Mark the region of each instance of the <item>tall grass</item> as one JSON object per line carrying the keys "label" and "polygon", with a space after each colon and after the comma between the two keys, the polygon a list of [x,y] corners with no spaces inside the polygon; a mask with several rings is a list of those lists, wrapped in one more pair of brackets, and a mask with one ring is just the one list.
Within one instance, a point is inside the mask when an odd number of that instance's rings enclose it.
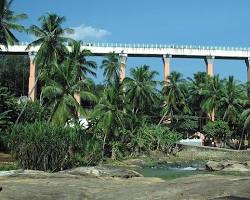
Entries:
{"label": "tall grass", "polygon": [[20,124],[13,128],[11,133],[8,138],[9,145],[14,156],[17,160],[20,166],[25,169],[41,170],[48,171],[57,171],[64,167],[65,163],[71,158],[72,154],[72,148],[81,138],[79,134],[75,129],[62,127],[63,126],[56,126],[50,123],[44,122],[37,122],[30,124]]}

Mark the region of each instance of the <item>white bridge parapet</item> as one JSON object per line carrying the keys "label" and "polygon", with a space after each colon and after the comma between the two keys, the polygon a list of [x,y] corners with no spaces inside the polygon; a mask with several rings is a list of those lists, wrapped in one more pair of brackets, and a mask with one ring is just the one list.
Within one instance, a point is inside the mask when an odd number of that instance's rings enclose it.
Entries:
{"label": "white bridge parapet", "polygon": [[[142,57],[161,57],[164,55],[170,55],[173,57],[178,57],[201,58],[212,57],[220,59],[245,59],[250,58],[250,48],[226,47],[199,46],[177,45],[162,45],[156,44],[152,45],[146,44],[129,44],[107,43],[82,43],[82,49],[87,49],[91,51],[93,55],[100,56],[105,55],[111,52],[115,52],[115,53],[119,54],[123,53],[129,56]],[[21,43],[17,45],[11,46],[7,49],[0,45],[0,52],[11,53],[25,54],[29,52],[37,52],[40,46],[33,47],[27,50],[27,43]]]}

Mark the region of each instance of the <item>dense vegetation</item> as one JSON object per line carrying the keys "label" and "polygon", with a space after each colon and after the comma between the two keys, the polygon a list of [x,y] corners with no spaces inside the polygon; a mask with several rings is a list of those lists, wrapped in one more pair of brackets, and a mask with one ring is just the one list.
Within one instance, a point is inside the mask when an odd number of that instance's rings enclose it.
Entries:
{"label": "dense vegetation", "polygon": [[[80,48],[81,42],[65,37],[65,33],[74,31],[63,27],[64,17],[49,13],[39,18],[40,26],[32,25],[27,31],[36,38],[27,48],[40,44],[40,48],[34,59],[38,70],[39,99],[33,102],[18,98],[27,91],[27,68],[21,68],[27,61],[26,57],[5,56],[0,62],[0,119],[1,147],[11,150],[23,168],[48,170],[53,171],[77,165],[90,165],[97,164],[105,158],[119,159],[128,156],[135,156],[156,150],[162,151],[168,154],[174,153],[177,140],[183,137],[188,137],[197,131],[203,132],[209,137],[219,137],[224,140],[232,137],[241,140],[248,135],[250,124],[250,83],[242,84],[237,82],[232,75],[227,79],[220,79],[219,75],[212,77],[203,72],[198,72],[191,78],[185,80],[179,72],[172,72],[167,82],[163,83],[156,80],[157,72],[151,70],[149,66],[143,65],[131,69],[130,76],[120,81],[120,63],[119,56],[112,52],[104,58],[101,67],[104,71],[105,82],[101,85],[96,85],[90,77],[95,75],[97,66],[95,62],[90,60],[91,52]],[[0,44],[7,47],[18,41],[10,30],[26,31],[23,26],[16,24],[16,20],[27,17],[26,15],[15,15],[10,6],[11,2],[6,0],[0,6],[0,28]],[[81,105],[76,101],[75,95],[80,95],[82,101]],[[88,124],[82,125],[82,118],[87,119]],[[22,74],[23,79],[13,78]],[[214,113],[215,119],[213,123],[211,117]],[[69,44],[71,51],[65,47]]]}

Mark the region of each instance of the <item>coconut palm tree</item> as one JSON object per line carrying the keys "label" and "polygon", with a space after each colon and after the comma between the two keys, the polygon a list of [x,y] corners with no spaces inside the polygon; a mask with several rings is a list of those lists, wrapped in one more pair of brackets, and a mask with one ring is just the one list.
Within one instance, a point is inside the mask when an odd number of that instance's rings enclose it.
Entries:
{"label": "coconut palm tree", "polygon": [[199,72],[195,74],[194,75],[193,79],[189,78],[188,79],[190,82],[188,90],[189,92],[189,102],[193,112],[198,113],[198,117],[202,117],[203,114],[201,106],[201,102],[204,100],[205,96],[203,91],[207,88],[209,81],[209,77],[206,72]]}
{"label": "coconut palm tree", "polygon": [[12,30],[20,32],[22,32],[26,30],[25,27],[17,23],[19,20],[26,19],[27,17],[27,15],[23,13],[21,14],[15,14],[15,12],[11,10],[11,5],[12,7],[13,0],[1,0],[0,3],[0,44],[6,46],[4,47],[8,48],[8,45],[13,45],[17,43],[19,41],[18,40],[13,33]]}
{"label": "coconut palm tree", "polygon": [[52,103],[53,109],[51,117],[51,121],[57,124],[63,124],[70,118],[78,119],[78,114],[84,115],[86,114],[83,109],[79,104],[74,97],[74,93],[78,93],[82,99],[90,101],[97,101],[95,96],[90,92],[90,88],[92,84],[90,79],[83,78],[79,79],[79,75],[75,69],[76,65],[72,65],[71,61],[68,59],[63,62],[64,63],[59,64],[55,62],[53,67],[54,67],[56,71],[57,77],[53,79],[49,79],[46,84],[42,91],[43,97],[47,98],[48,102]]}
{"label": "coconut palm tree", "polygon": [[157,92],[156,87],[158,82],[154,80],[156,75],[158,74],[158,72],[149,70],[149,66],[145,65],[142,65],[142,66],[131,69],[130,72],[131,78],[127,77],[124,81],[126,93],[127,100],[132,104],[132,109],[135,114],[139,112],[144,112],[149,108],[151,108],[154,104],[157,98]]}
{"label": "coconut palm tree", "polygon": [[181,73],[173,71],[168,78],[168,84],[165,84],[163,88],[164,101],[163,110],[163,116],[160,121],[159,123],[161,123],[164,119],[167,116],[172,119],[174,115],[181,111],[186,113],[190,111],[190,110],[187,105],[186,99],[185,98],[186,88],[184,83],[184,79],[182,79],[182,77]]}
{"label": "coconut palm tree", "polygon": [[115,137],[119,135],[119,129],[124,127],[125,122],[123,117],[127,114],[123,112],[124,106],[124,104],[123,95],[121,91],[121,88],[114,85],[109,85],[111,86],[106,87],[101,98],[100,97],[99,103],[95,106],[94,111],[92,115],[93,120],[96,121],[97,126],[101,131],[103,134],[103,154],[104,152],[105,146],[108,140],[109,141],[113,141]]}
{"label": "coconut palm tree", "polygon": [[188,95],[187,97],[189,106],[193,114],[194,115],[199,117],[199,126],[201,129],[203,125],[206,120],[207,115],[202,109],[201,104],[204,100],[205,98],[204,91],[208,86],[208,85],[210,78],[206,72],[199,72],[193,75],[193,80],[192,78],[188,78],[189,82],[188,87]]}
{"label": "coconut palm tree", "polygon": [[87,60],[86,56],[87,57],[92,55],[90,51],[85,49],[82,50],[81,47],[82,42],[73,40],[73,41],[69,43],[70,52],[68,53],[68,57],[74,66],[75,65],[80,67],[76,69],[82,74],[82,77],[86,77],[87,75],[88,74],[92,74],[90,75],[96,76],[96,74],[94,71],[97,67],[96,63],[93,61]]}
{"label": "coconut palm tree", "polygon": [[243,106],[246,102],[246,97],[244,93],[242,88],[236,84],[236,81],[235,81],[233,76],[229,76],[228,80],[226,81],[224,89],[222,91],[222,97],[220,100],[219,112],[220,112],[224,113],[222,115],[223,120],[224,120],[230,123],[230,124],[234,124],[238,121],[239,117],[239,113],[240,113],[243,107]]}
{"label": "coconut palm tree", "polygon": [[241,115],[241,117],[244,121],[244,130],[248,129],[249,127],[250,129],[250,108],[249,108],[244,111],[243,112]]}
{"label": "coconut palm tree", "polygon": [[220,104],[219,105],[223,91],[223,81],[221,80],[220,79],[218,74],[210,79],[208,86],[203,92],[204,96],[205,94],[205,99],[202,101],[201,106],[204,112],[207,112],[211,120],[214,120],[214,111],[215,113],[218,109]]}
{"label": "coconut palm tree", "polygon": [[65,23],[65,17],[62,17],[55,14],[47,13],[47,14],[40,17],[39,20],[41,24],[40,28],[39,26],[33,25],[30,27],[30,33],[34,35],[36,39],[28,45],[27,49],[31,48],[33,46],[40,46],[40,47],[35,57],[35,61],[42,69],[46,68],[45,72],[48,72],[45,74],[51,74],[52,70],[47,67],[51,66],[50,67],[54,65],[48,65],[54,61],[61,62],[65,56],[67,52],[66,43],[71,41],[71,39],[66,37],[65,38],[65,34],[74,32],[72,31],[74,30],[67,28],[63,28],[62,25],[64,21]]}
{"label": "coconut palm tree", "polygon": [[113,52],[111,54],[110,52],[102,62],[101,68],[105,70],[104,71],[103,75],[105,76],[107,84],[118,84],[120,79],[120,67],[119,56]]}

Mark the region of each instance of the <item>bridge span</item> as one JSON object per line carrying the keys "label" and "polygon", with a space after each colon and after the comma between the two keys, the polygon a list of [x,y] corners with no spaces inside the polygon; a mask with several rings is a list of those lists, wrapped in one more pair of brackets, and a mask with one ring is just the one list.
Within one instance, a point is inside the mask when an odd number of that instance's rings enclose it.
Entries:
{"label": "bridge span", "polygon": [[[214,59],[223,59],[240,60],[244,60],[246,64],[247,80],[250,81],[250,48],[227,47],[205,46],[176,45],[146,44],[130,44],[108,43],[83,43],[81,48],[90,50],[94,56],[104,56],[111,52],[115,52],[120,56],[121,72],[121,80],[125,79],[126,62],[129,57],[161,57],[163,61],[164,67],[164,80],[167,80],[167,78],[170,74],[170,60],[174,58],[197,58],[205,60],[206,69],[207,73],[211,76],[213,76],[213,65]],[[30,97],[33,101],[36,97],[36,89],[34,89],[35,82],[36,78],[36,67],[33,61],[34,56],[39,49],[39,46],[33,47],[27,50],[28,43],[19,43],[21,44],[10,46],[7,50],[4,46],[0,46],[0,53],[5,54],[25,54],[29,55],[30,59],[29,93]]]}

